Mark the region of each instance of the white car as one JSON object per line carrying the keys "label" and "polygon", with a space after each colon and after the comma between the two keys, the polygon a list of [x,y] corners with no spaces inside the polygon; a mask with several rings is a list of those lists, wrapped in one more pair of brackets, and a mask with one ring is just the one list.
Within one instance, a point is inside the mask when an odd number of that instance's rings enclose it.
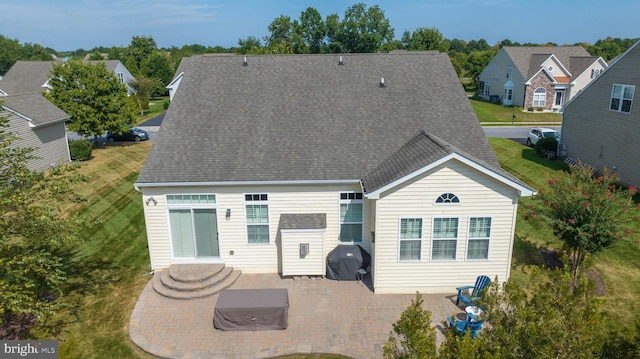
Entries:
{"label": "white car", "polygon": [[526,141],[527,146],[534,146],[539,139],[550,137],[554,137],[559,143],[560,139],[560,133],[554,129],[541,127],[533,127],[529,132]]}

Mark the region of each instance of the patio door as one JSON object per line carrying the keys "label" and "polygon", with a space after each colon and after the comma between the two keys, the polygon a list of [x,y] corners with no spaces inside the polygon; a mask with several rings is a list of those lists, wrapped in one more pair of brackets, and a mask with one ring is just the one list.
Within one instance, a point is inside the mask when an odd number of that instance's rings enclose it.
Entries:
{"label": "patio door", "polygon": [[171,230],[171,238],[174,257],[186,259],[189,258],[197,259],[208,258],[219,258],[219,247],[216,210],[211,208],[192,208],[190,209],[173,209],[169,210],[169,214]]}

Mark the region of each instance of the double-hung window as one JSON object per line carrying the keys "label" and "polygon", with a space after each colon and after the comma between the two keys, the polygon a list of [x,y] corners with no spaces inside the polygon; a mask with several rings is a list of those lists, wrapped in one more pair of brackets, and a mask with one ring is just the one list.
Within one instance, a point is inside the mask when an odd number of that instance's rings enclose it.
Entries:
{"label": "double-hung window", "polygon": [[399,258],[400,261],[418,261],[421,259],[422,235],[422,218],[401,218],[400,221]]}
{"label": "double-hung window", "polygon": [[261,194],[245,194],[246,226],[247,224],[247,243],[252,244],[269,243],[269,227],[268,204],[268,195],[263,193]]}
{"label": "double-hung window", "polygon": [[533,96],[533,101],[532,106],[535,107],[544,107],[546,104],[546,89],[542,87],[539,87],[535,89]]}
{"label": "double-hung window", "polygon": [[612,90],[611,100],[610,105],[610,110],[621,112],[629,113],[630,112],[635,90],[635,86],[627,85],[614,84]]}
{"label": "double-hung window", "polygon": [[363,194],[359,192],[340,192],[340,225],[339,242],[362,242],[363,236]]}
{"label": "double-hung window", "polygon": [[468,246],[467,247],[467,259],[488,259],[488,255],[491,230],[491,217],[471,217],[469,221]]}
{"label": "double-hung window", "polygon": [[458,225],[459,221],[458,218],[433,218],[432,250],[431,257],[432,260],[456,260],[456,253],[458,234]]}

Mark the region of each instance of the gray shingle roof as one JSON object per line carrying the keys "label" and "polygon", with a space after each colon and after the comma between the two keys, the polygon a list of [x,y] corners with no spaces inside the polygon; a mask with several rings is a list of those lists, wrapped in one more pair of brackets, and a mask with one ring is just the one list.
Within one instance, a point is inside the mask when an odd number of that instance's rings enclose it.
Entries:
{"label": "gray shingle roof", "polygon": [[54,61],[17,61],[9,70],[0,81],[0,89],[9,94],[18,94],[30,92],[39,92],[45,89],[42,86],[48,81],[50,73],[53,68]]}
{"label": "gray shingle roof", "polygon": [[[338,65],[338,55],[292,55],[248,56],[248,66],[243,66],[243,58],[238,56],[196,56],[183,59],[177,73],[184,72],[184,76],[138,179],[138,183],[269,181],[304,180],[312,181],[360,179],[404,146],[421,130],[425,130],[456,147],[473,154],[483,163],[498,171],[499,165],[447,55],[434,52],[392,54],[343,54],[344,65]],[[385,88],[379,85],[381,78],[385,79]]]}
{"label": "gray shingle roof", "polygon": [[32,120],[33,125],[42,125],[62,121],[70,117],[66,113],[50,102],[38,92],[32,92],[23,94],[0,97],[0,101],[3,101],[3,106]]}
{"label": "gray shingle roof", "polygon": [[[571,57],[590,57],[589,53],[581,46],[559,46],[555,47],[539,46],[527,47],[529,46],[515,47],[507,46],[503,48],[511,58],[520,72],[528,79],[539,70],[542,61],[546,60],[551,54],[555,55],[562,64],[569,69]],[[531,58],[535,55],[546,55],[544,56],[537,56],[535,61]]]}
{"label": "gray shingle roof", "polygon": [[326,228],[326,213],[314,213],[312,214],[281,214],[280,218],[279,229],[322,229]]}

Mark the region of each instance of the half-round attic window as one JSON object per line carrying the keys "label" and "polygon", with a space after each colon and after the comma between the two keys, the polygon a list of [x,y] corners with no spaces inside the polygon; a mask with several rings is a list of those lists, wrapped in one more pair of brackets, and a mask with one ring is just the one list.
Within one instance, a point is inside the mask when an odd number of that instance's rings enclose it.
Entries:
{"label": "half-round attic window", "polygon": [[441,195],[436,199],[435,203],[438,204],[455,204],[460,203],[459,199],[455,194],[451,193],[445,193]]}

